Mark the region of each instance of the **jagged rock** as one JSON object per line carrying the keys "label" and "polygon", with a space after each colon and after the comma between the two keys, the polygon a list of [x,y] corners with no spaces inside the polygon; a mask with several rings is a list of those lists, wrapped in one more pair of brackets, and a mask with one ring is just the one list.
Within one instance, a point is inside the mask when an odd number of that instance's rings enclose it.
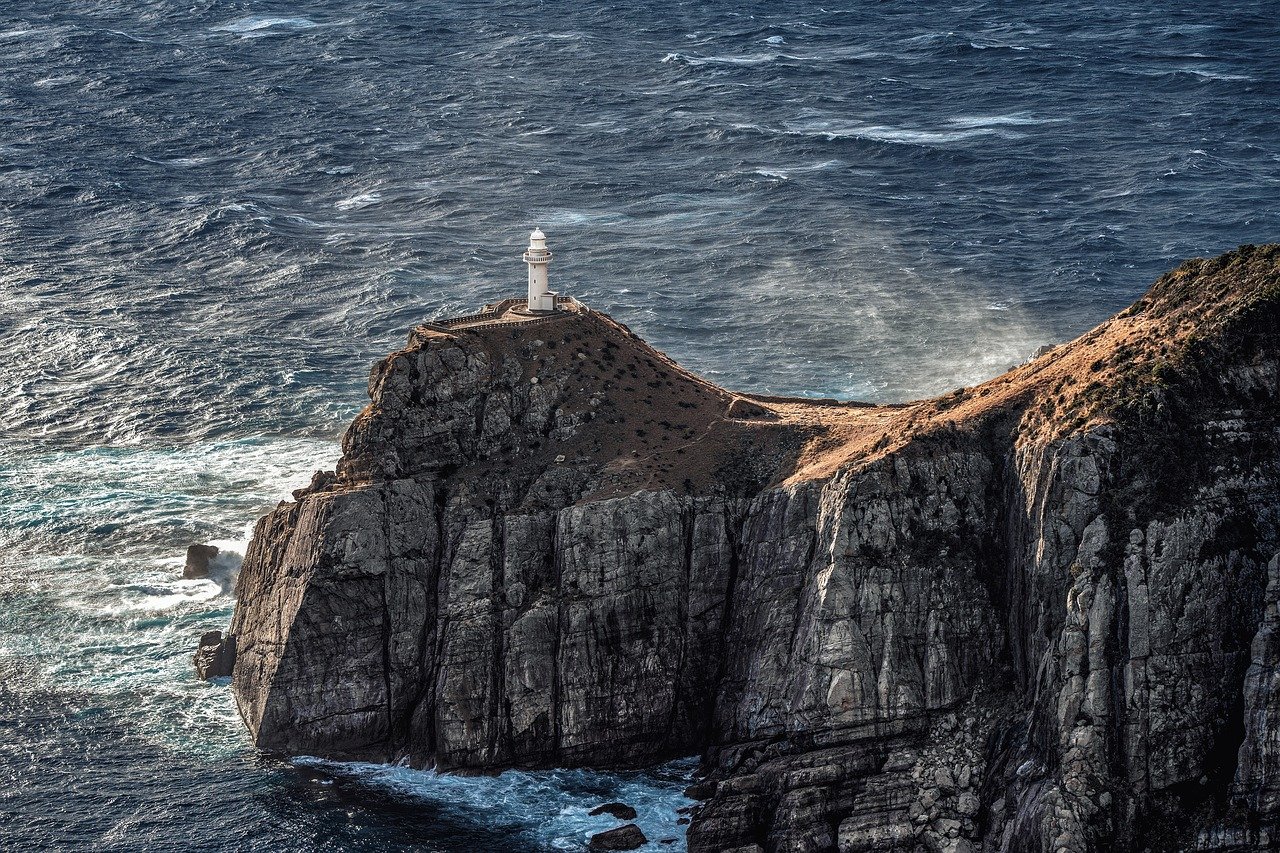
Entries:
{"label": "jagged rock", "polygon": [[717,783],[712,780],[695,783],[687,787],[684,791],[684,795],[688,798],[694,800],[705,800],[715,795]]}
{"label": "jagged rock", "polygon": [[234,636],[228,636],[224,638],[221,631],[213,630],[202,635],[193,661],[198,677],[203,680],[219,677],[232,676],[236,655],[236,641]]}
{"label": "jagged rock", "polygon": [[646,844],[648,840],[641,830],[634,824],[627,824],[620,827],[600,833],[592,835],[589,841],[589,849],[595,851],[618,851],[635,850]]}
{"label": "jagged rock", "polygon": [[974,848],[990,851],[1113,850],[1233,849],[1275,837],[1280,813],[1280,379],[1280,247],[1245,247],[1219,259],[1190,262],[1160,279],[1136,305],[1077,340],[976,388],[892,408],[731,394],[687,373],[600,313],[573,313],[533,325],[421,328],[370,374],[371,403],[346,432],[339,469],[259,520],[237,584],[235,697],[256,746],[268,749],[473,768],[628,765],[702,753],[709,787],[687,834],[690,853],[758,846],[773,853]]}
{"label": "jagged rock", "polygon": [[608,814],[621,820],[634,820],[637,815],[636,809],[624,803],[618,802],[612,802],[604,804],[593,809],[589,813],[590,816],[596,816]]}
{"label": "jagged rock", "polygon": [[207,578],[210,573],[210,563],[219,553],[219,547],[203,544],[190,544],[187,549],[183,574],[183,578],[190,579],[200,579]]}

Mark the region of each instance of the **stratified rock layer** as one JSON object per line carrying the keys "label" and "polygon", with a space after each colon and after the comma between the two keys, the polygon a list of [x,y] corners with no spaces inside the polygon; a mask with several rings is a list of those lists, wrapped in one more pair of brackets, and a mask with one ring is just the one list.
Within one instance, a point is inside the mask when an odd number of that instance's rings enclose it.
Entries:
{"label": "stratified rock layer", "polygon": [[370,376],[371,403],[347,432],[342,462],[260,521],[239,576],[234,689],[244,719],[259,746],[288,752],[410,760],[443,768],[634,765],[700,751],[709,775],[688,836],[690,849],[1010,851],[1265,849],[1275,840],[1280,785],[1280,247],[1247,247],[1212,261],[1192,261],[1158,281],[1139,303],[1088,334],[984,385],[903,407],[872,407],[735,395],[688,374],[605,316],[583,311],[524,325],[422,326]]}

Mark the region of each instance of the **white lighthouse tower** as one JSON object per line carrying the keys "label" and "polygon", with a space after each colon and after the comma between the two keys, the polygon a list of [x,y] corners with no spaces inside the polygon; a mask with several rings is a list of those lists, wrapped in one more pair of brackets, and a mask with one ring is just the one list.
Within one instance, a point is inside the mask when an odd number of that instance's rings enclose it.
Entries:
{"label": "white lighthouse tower", "polygon": [[552,258],[552,252],[546,248],[546,236],[539,228],[531,232],[529,246],[522,256],[528,267],[528,293],[527,306],[529,311],[556,311],[556,294],[548,290],[548,266]]}

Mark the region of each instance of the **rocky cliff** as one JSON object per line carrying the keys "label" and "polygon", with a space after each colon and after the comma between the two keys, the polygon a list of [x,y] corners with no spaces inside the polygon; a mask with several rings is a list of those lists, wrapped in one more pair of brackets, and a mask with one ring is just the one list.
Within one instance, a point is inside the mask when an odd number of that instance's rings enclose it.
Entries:
{"label": "rocky cliff", "polygon": [[985,384],[905,406],[882,407],[737,395],[692,376],[604,315],[580,309],[535,322],[427,324],[371,372],[370,403],[345,434],[343,460],[260,521],[238,580],[233,691],[254,741],[268,750],[409,760],[445,768],[633,765],[700,752],[708,774],[688,837],[691,851],[949,851],[1254,850],[1280,842],[1280,248],[1272,245],[1189,262],[1159,280],[1139,302],[1089,333]]}

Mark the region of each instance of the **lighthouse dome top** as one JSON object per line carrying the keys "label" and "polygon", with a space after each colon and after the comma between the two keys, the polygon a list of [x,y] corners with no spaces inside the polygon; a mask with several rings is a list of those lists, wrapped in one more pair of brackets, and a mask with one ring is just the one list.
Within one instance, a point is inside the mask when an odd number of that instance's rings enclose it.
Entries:
{"label": "lighthouse dome top", "polygon": [[531,232],[530,237],[531,240],[545,240],[546,236],[542,230],[538,227],[534,227],[536,228]]}

